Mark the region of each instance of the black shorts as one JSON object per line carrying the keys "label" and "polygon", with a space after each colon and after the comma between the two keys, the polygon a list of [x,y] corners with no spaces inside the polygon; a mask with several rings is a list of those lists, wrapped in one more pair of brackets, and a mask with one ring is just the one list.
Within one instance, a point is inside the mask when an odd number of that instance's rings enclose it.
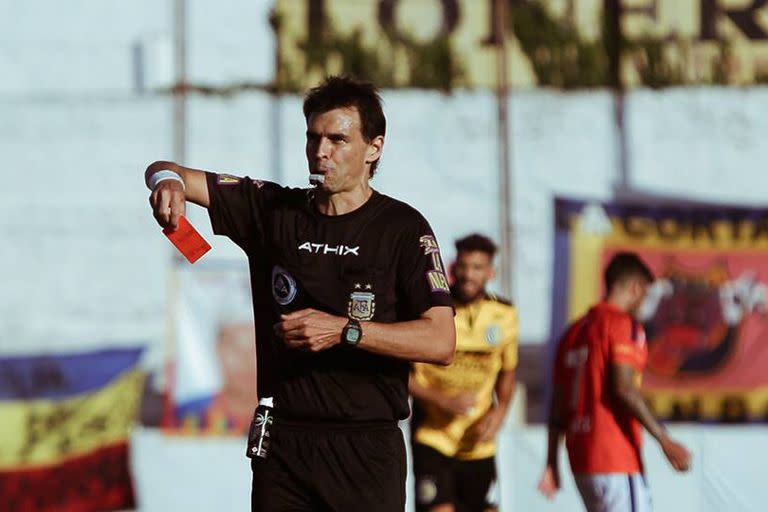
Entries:
{"label": "black shorts", "polygon": [[462,460],[449,457],[426,445],[413,443],[413,458],[416,505],[417,511],[426,511],[435,506],[449,503],[454,505],[457,512],[481,512],[498,507],[497,498],[493,496],[496,483],[496,472],[494,457],[476,460]]}
{"label": "black shorts", "polygon": [[402,433],[396,424],[312,425],[289,424],[276,418],[268,459],[252,459],[253,478],[251,499],[252,511],[261,512],[337,511],[402,512],[405,506],[406,454]]}

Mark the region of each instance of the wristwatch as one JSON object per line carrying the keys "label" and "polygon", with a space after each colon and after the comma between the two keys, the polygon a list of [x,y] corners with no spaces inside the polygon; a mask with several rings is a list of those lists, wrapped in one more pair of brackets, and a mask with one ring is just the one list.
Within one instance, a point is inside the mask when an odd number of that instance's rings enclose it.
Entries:
{"label": "wristwatch", "polygon": [[359,321],[355,319],[349,319],[342,331],[341,340],[344,344],[351,346],[357,346],[360,342],[363,336],[361,325]]}

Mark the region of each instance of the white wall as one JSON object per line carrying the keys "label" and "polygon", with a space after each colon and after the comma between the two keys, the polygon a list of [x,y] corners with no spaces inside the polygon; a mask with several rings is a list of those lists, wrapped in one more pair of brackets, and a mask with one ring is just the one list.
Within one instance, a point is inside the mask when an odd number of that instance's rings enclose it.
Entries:
{"label": "white wall", "polygon": [[713,88],[673,89],[660,94],[649,91],[638,91],[629,97],[627,114],[630,142],[631,182],[634,186],[661,194],[685,197],[708,201],[752,205],[765,207],[768,187],[767,157],[768,151],[765,136],[768,131],[768,87],[747,89],[724,89]]}
{"label": "white wall", "polygon": [[[168,87],[172,78],[173,1],[56,0],[0,1],[0,150],[4,187],[0,188],[0,282],[5,293],[0,295],[0,354],[76,350],[95,346],[149,343],[158,365],[164,336],[171,250],[149,215],[141,174],[149,160],[172,158],[172,106],[169,96],[151,96],[137,88],[136,47],[143,48],[145,87]],[[225,86],[239,81],[266,83],[272,80],[274,44],[267,16],[272,0],[222,3],[205,0],[188,1],[188,72],[191,83]],[[256,145],[247,124],[262,117],[263,94],[234,101],[190,101],[190,160],[203,161],[206,154],[238,155],[226,162],[252,168],[257,160],[248,156],[264,154],[270,144]]]}
{"label": "white wall", "polygon": [[[168,87],[173,78],[174,0],[68,0],[64,2],[55,0],[0,0],[0,94],[24,97],[59,97],[63,95],[112,97],[134,91],[136,83],[136,48],[142,48],[144,66],[142,71],[146,86]],[[273,0],[258,0],[217,2],[213,0],[187,0],[188,81],[195,84],[227,85],[240,81],[266,83],[272,80],[274,65],[274,43],[267,16]]]}
{"label": "white wall", "polygon": [[512,182],[514,205],[513,217],[514,285],[514,301],[518,304],[521,321],[521,339],[536,342],[545,342],[549,333],[553,254],[552,244],[554,219],[553,199],[556,195],[601,199],[609,199],[618,176],[615,163],[617,158],[612,119],[612,98],[607,92],[589,92],[567,95],[546,91],[519,94],[511,99],[512,119],[512,132],[511,141],[514,178]]}
{"label": "white wall", "polygon": [[21,102],[0,100],[0,152],[3,156],[3,185],[0,189],[0,279],[4,293],[0,294],[0,350],[3,354],[65,350],[81,346],[108,345],[159,340],[164,326],[167,248],[148,221],[146,196],[140,175],[143,153],[168,154],[169,114],[166,100],[133,98],[123,101],[80,101],[76,100]]}

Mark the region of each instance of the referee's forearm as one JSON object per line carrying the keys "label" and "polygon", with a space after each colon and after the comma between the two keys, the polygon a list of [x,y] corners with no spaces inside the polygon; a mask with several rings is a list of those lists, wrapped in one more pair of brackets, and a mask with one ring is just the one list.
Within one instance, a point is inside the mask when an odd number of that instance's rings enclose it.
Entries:
{"label": "referee's forearm", "polygon": [[156,161],[148,165],[144,173],[145,183],[149,184],[150,177],[157,172],[163,170],[168,170],[178,174],[184,185],[184,194],[185,200],[206,208],[210,206],[210,200],[207,182],[204,170],[194,169],[182,166],[174,162],[166,161]]}
{"label": "referee's forearm", "polygon": [[431,309],[432,315],[411,321],[393,323],[363,322],[363,338],[357,348],[374,353],[385,355],[411,361],[447,365],[452,362],[455,351],[455,330],[452,310],[447,307],[437,307]]}

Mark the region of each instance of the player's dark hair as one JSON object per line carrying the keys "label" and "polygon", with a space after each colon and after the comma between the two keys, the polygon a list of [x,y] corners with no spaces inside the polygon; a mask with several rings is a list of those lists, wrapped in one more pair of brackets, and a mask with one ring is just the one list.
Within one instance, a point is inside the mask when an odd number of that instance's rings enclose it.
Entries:
{"label": "player's dark hair", "polygon": [[[384,136],[386,131],[386,121],[382,107],[382,100],[376,87],[370,82],[357,80],[346,76],[330,76],[322,84],[309,90],[304,98],[303,111],[307,122],[311,115],[324,113],[339,108],[355,107],[359,113],[363,138],[367,142],[378,136]],[[371,164],[370,173],[373,176],[380,160],[376,160]]]}
{"label": "player's dark hair", "polygon": [[652,272],[649,268],[635,252],[619,252],[613,256],[604,271],[604,280],[606,292],[610,292],[614,285],[626,279],[634,277],[638,277],[645,280],[649,283],[654,282],[654,276]]}
{"label": "player's dark hair", "polygon": [[498,249],[494,242],[489,238],[483,235],[477,233],[473,233],[456,241],[455,245],[457,253],[479,251],[487,254],[492,259],[493,259]]}

